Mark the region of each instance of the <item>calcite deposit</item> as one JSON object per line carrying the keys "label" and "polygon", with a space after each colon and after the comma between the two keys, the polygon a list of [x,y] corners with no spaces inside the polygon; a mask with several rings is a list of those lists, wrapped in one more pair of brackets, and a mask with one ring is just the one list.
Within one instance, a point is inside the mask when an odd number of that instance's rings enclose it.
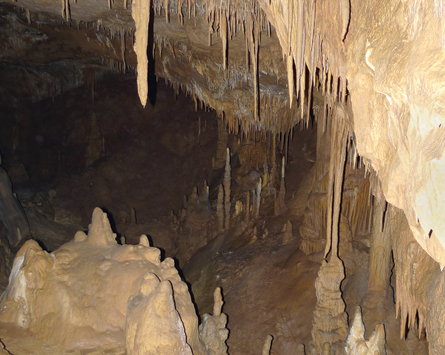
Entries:
{"label": "calcite deposit", "polygon": [[[138,245],[118,245],[105,213],[96,207],[87,235],[81,231],[76,234],[73,240],[52,253],[45,252],[34,240],[27,241],[16,255],[11,273],[9,285],[0,301],[0,321],[28,330],[42,338],[71,349],[125,345],[128,354],[193,354],[208,354],[206,347],[212,347],[213,333],[205,332],[206,336],[198,335],[198,319],[186,285],[179,276],[172,259],[161,260],[159,248],[150,247],[147,237],[143,235]],[[226,332],[221,342],[227,338],[226,321],[218,322],[217,332]],[[210,325],[204,325],[203,329],[208,329]]]}

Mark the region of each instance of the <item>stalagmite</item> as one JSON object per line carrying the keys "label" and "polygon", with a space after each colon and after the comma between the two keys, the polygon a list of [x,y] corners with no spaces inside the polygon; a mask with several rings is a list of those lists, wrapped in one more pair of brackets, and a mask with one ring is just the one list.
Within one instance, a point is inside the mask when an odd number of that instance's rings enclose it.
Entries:
{"label": "stalagmite", "polygon": [[285,225],[284,224],[283,230],[284,228],[284,233],[283,237],[282,244],[283,245],[290,243],[293,239],[293,237],[292,224],[289,219]]}
{"label": "stalagmite", "polygon": [[361,308],[357,306],[353,322],[346,341],[345,351],[345,355],[386,355],[385,338],[385,330],[382,324],[376,326],[368,341],[365,340],[365,328],[362,319]]}
{"label": "stalagmite", "polygon": [[191,193],[188,204],[190,206],[195,206],[198,202],[199,201],[198,190],[196,186],[195,185],[192,191],[192,195]]}
{"label": "stalagmite", "polygon": [[202,190],[200,195],[199,196],[199,201],[202,202],[208,202],[209,200],[209,186],[207,185],[207,181],[204,181]]}
{"label": "stalagmite", "polygon": [[[327,341],[336,354],[342,347],[347,334],[347,315],[345,312],[345,306],[340,288],[340,284],[345,276],[344,266],[338,255],[338,240],[340,208],[341,204],[343,176],[345,165],[346,151],[347,143],[345,138],[349,136],[345,132],[345,117],[340,117],[339,113],[335,112],[331,126],[331,154],[330,169],[335,169],[335,182],[333,190],[334,194],[333,198],[332,227],[328,223],[327,230],[327,240],[331,239],[331,243],[332,247],[330,253],[329,261],[323,260],[316,282],[317,305],[314,313],[311,348],[318,353],[322,353],[322,347]],[[333,179],[334,172],[330,172],[330,183]],[[325,258],[330,249],[326,248]],[[332,210],[328,208],[328,217]]]}
{"label": "stalagmite", "polygon": [[262,182],[261,178],[260,178],[257,184],[257,187],[255,197],[255,204],[254,213],[254,217],[256,220],[259,216],[260,207],[261,203],[261,196],[262,186]]}
{"label": "stalagmite", "polygon": [[221,291],[221,287],[217,287],[214,292],[214,300],[213,315],[216,316],[220,316],[221,314],[223,303]]}
{"label": "stalagmite", "polygon": [[132,16],[135,22],[136,29],[135,34],[135,39],[134,50],[137,57],[137,80],[138,92],[141,103],[145,108],[148,95],[148,62],[147,51],[149,31],[150,11],[150,0],[134,0],[132,4]]}
{"label": "stalagmite", "polygon": [[231,198],[231,175],[230,154],[230,150],[231,149],[227,148],[226,153],[226,162],[224,178],[224,195],[225,217],[225,222],[224,226],[226,230],[229,229],[230,225],[230,220]]}
{"label": "stalagmite", "polygon": [[29,26],[31,23],[31,14],[29,8],[26,8],[26,16],[28,24]]}
{"label": "stalagmite", "polygon": [[265,155],[265,159],[263,165],[263,188],[266,188],[267,186],[267,190],[268,195],[270,193],[269,178],[269,171],[267,162],[267,158]]}
{"label": "stalagmite", "polygon": [[199,338],[204,345],[206,350],[205,354],[224,355],[228,355],[226,342],[229,332],[226,327],[227,321],[227,315],[222,312],[223,301],[222,299],[221,290],[219,287],[214,290],[214,300],[213,315],[205,313],[202,318],[203,320],[199,328]]}
{"label": "stalagmite", "polygon": [[273,339],[272,335],[268,334],[266,338],[263,346],[262,355],[269,355],[272,347],[272,343]]}
{"label": "stalagmite", "polygon": [[285,206],[285,197],[286,193],[285,182],[285,158],[283,155],[282,159],[281,174],[280,188],[279,192],[276,206],[275,211],[275,215],[279,214],[284,210]]}
{"label": "stalagmite", "polygon": [[218,231],[219,233],[223,231],[224,227],[224,204],[223,206],[224,195],[223,186],[219,185],[217,201],[217,209],[218,227]]}
{"label": "stalagmite", "polygon": [[331,347],[329,343],[327,342],[326,341],[323,345],[322,351],[321,355],[332,355],[331,351]]}
{"label": "stalagmite", "polygon": [[272,133],[272,137],[271,156],[271,166],[270,183],[273,190],[275,190],[276,174],[276,134],[274,133]]}
{"label": "stalagmite", "polygon": [[305,348],[304,344],[298,344],[296,348],[296,354],[294,355],[306,355],[305,352]]}

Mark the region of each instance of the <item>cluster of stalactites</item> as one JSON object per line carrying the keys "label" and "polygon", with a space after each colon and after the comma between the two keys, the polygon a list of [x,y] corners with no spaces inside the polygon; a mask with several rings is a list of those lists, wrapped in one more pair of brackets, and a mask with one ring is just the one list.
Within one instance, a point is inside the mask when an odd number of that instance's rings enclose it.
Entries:
{"label": "cluster of stalactites", "polygon": [[[232,116],[220,108],[220,116],[224,114],[229,123],[229,129],[236,134],[239,130],[247,132],[253,129],[266,130],[271,129],[276,132],[287,132],[301,119],[306,127],[311,119],[312,92],[314,88],[320,90],[325,98],[323,113],[333,109],[336,103],[346,103],[347,85],[344,70],[344,44],[349,24],[349,2],[345,0],[335,4],[325,3],[316,8],[314,0],[293,0],[285,2],[274,0],[267,3],[252,1],[237,1],[207,0],[202,4],[192,0],[134,0],[132,6],[132,15],[135,21],[136,32],[134,45],[138,63],[137,77],[139,94],[141,102],[145,107],[148,93],[147,73],[148,69],[147,47],[148,41],[148,26],[150,19],[150,9],[153,5],[154,15],[165,15],[166,22],[170,22],[170,14],[177,14],[179,23],[183,24],[186,16],[190,18],[197,15],[204,16],[208,24],[208,44],[212,46],[212,36],[216,34],[221,38],[222,48],[222,68],[228,78],[229,65],[228,52],[229,41],[239,32],[243,33],[246,46],[246,71],[251,71],[253,79],[253,102],[251,118]],[[283,98],[276,98],[260,91],[259,78],[259,50],[262,32],[271,34],[271,22],[275,25],[278,38],[282,47],[284,61],[287,65],[289,96],[290,107],[286,110],[269,109],[284,104]],[[325,24],[324,15],[331,13],[338,11],[339,25]],[[125,48],[125,33],[121,30],[122,69],[126,71]],[[62,0],[62,18],[70,20],[69,0]],[[198,94],[191,88],[186,88],[197,100]],[[300,101],[298,107],[292,103],[297,99]],[[127,0],[122,7],[127,8]]]}

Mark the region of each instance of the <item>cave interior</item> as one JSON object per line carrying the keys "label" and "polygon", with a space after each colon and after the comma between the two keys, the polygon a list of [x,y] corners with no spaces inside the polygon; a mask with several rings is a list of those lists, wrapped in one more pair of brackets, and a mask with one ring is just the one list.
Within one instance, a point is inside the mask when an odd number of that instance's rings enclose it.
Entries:
{"label": "cave interior", "polygon": [[226,355],[288,355],[445,354],[445,302],[445,217],[445,125],[445,7],[442,1],[410,0],[267,0],[21,0],[0,2],[0,354]]}

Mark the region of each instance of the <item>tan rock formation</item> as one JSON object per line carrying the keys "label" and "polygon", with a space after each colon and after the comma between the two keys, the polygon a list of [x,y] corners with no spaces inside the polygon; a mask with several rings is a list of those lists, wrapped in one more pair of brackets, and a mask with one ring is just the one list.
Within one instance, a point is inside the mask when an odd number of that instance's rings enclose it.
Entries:
{"label": "tan rock formation", "polygon": [[315,283],[317,299],[317,304],[313,319],[312,341],[311,344],[313,351],[318,354],[322,353],[322,348],[325,342],[330,344],[334,354],[342,354],[343,343],[346,339],[348,330],[347,319],[347,315],[345,312],[345,304],[341,297],[340,284],[344,277],[344,268],[340,259],[333,256],[328,263],[324,261],[320,269],[318,277]]}
{"label": "tan rock formation", "polygon": [[386,355],[385,340],[385,333],[384,326],[381,324],[376,326],[376,328],[367,342],[364,337],[365,333],[365,328],[362,320],[361,309],[357,306],[353,322],[346,341],[345,354],[348,355]]}
{"label": "tan rock formation", "polygon": [[271,352],[273,338],[272,335],[268,334],[266,338],[263,346],[262,355],[269,355]]}
{"label": "tan rock formation", "polygon": [[230,153],[230,149],[228,148],[227,147],[226,154],[225,172],[224,177],[224,227],[226,230],[230,228],[231,210],[231,176]]}
{"label": "tan rock formation", "polygon": [[222,300],[221,290],[218,286],[214,293],[214,304],[213,315],[207,314],[203,314],[203,321],[199,328],[199,338],[205,347],[207,355],[228,355],[226,341],[228,337],[229,333],[226,327],[227,321],[227,315],[222,312],[223,301]]}
{"label": "tan rock formation", "polygon": [[146,275],[142,281],[139,293],[133,296],[129,301],[127,308],[127,315],[125,331],[126,336],[127,354],[131,355],[156,354],[165,354],[192,355],[192,351],[187,343],[183,324],[179,315],[175,308],[172,286],[169,281],[160,281],[156,275],[151,273]]}
{"label": "tan rock formation", "polygon": [[284,245],[290,243],[294,238],[293,233],[292,224],[289,219],[287,222],[283,227],[284,231],[282,243]]}
{"label": "tan rock formation", "polygon": [[218,232],[219,232],[223,231],[225,226],[224,221],[224,194],[223,185],[219,185],[218,191],[217,204],[217,208],[218,228]]}
{"label": "tan rock formation", "polygon": [[[178,354],[190,354],[190,346],[194,354],[206,354],[198,336],[198,321],[186,284],[181,281],[172,259],[168,258],[161,262],[159,250],[149,246],[147,236],[142,236],[139,245],[117,245],[115,235],[111,230],[106,214],[96,207],[88,234],[79,231],[73,240],[52,253],[44,252],[34,240],[25,243],[15,258],[9,285],[0,302],[0,322],[9,322],[35,333],[40,337],[69,348],[86,348],[101,345],[125,344],[124,330],[127,326],[126,337],[130,354],[157,353],[171,354],[178,349]],[[147,330],[153,338],[147,343]],[[149,318],[149,314],[154,314],[154,319]]]}

